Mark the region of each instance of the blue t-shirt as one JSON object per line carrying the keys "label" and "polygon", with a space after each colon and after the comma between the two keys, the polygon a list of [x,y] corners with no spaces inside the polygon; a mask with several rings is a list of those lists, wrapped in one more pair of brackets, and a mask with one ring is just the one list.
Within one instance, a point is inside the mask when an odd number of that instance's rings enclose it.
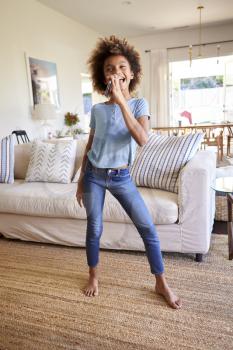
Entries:
{"label": "blue t-shirt", "polygon": [[[100,168],[116,168],[126,164],[131,166],[133,162],[137,145],[137,143],[131,135],[125,123],[123,115],[118,104],[107,104],[103,102],[94,105],[91,110],[91,117],[89,127],[95,129],[95,132],[91,149],[88,151],[87,156],[93,165]],[[136,119],[142,116],[148,116],[150,119],[148,104],[145,98],[131,98],[127,102],[133,114]]]}

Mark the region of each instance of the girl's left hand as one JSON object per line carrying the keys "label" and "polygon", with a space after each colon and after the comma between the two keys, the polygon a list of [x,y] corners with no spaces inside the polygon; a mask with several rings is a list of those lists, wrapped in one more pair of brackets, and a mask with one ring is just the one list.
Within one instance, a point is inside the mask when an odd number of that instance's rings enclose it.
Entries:
{"label": "girl's left hand", "polygon": [[119,104],[123,102],[125,102],[125,98],[122,92],[122,86],[123,84],[122,77],[116,74],[115,74],[111,76],[110,79],[112,82],[112,86],[110,91],[111,95],[111,96],[117,104]]}

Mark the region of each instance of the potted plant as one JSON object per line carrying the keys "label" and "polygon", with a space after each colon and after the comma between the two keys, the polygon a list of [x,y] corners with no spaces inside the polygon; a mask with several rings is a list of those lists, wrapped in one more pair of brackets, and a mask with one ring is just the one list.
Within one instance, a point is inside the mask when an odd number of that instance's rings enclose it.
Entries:
{"label": "potted plant", "polygon": [[69,127],[68,132],[67,130],[66,135],[73,136],[73,137],[77,134],[75,126],[77,124],[81,121],[80,120],[77,113],[75,114],[76,113],[67,112],[65,115],[65,120],[64,118],[65,125]]}

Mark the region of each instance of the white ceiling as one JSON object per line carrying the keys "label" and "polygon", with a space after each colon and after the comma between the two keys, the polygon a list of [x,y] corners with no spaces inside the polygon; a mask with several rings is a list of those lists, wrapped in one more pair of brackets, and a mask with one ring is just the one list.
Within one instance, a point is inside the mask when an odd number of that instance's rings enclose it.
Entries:
{"label": "white ceiling", "polygon": [[37,0],[41,3],[69,17],[103,35],[115,34],[121,36],[137,36],[150,34],[163,31],[171,30],[186,26],[193,28],[197,26],[199,22],[199,13],[197,9],[198,4],[206,7],[202,11],[202,23],[207,26],[233,22],[233,0],[204,0],[200,1],[196,0],[132,0],[130,5],[122,4],[129,1],[119,0]]}

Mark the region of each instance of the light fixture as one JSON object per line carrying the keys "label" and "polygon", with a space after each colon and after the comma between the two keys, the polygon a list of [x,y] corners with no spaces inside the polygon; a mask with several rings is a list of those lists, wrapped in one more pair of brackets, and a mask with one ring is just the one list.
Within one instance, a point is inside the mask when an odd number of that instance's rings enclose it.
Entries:
{"label": "light fixture", "polygon": [[197,7],[197,10],[199,10],[199,43],[198,56],[196,57],[200,58],[201,56],[201,49],[202,33],[202,29],[201,16],[201,12],[204,8],[204,6],[201,6],[201,5]]}
{"label": "light fixture", "polygon": [[[200,5],[197,8],[197,9],[199,12],[199,37],[198,44],[195,44],[194,46],[198,46],[198,53],[197,58],[201,58],[202,56],[202,46],[207,44],[202,44],[202,11],[204,8],[204,6]],[[192,63],[193,53],[192,51],[193,45],[188,45],[188,53],[190,65],[191,68]],[[217,64],[219,64],[219,59],[221,46],[219,43],[217,46]],[[210,44],[212,43],[207,43]]]}
{"label": "light fixture", "polygon": [[50,127],[52,125],[47,121],[52,120],[57,118],[56,107],[54,104],[36,104],[34,109],[33,114],[34,119],[39,120],[42,122],[43,135],[43,139],[47,139],[48,133],[48,127]]}
{"label": "light fixture", "polygon": [[[201,12],[204,8],[205,7],[201,5],[197,7],[197,10],[199,10],[199,39],[198,48],[199,46],[198,52],[198,56],[197,56],[198,58],[202,57],[201,49],[202,43],[202,16],[201,18],[202,13]],[[192,62],[192,47],[194,46],[190,45],[189,46],[188,51],[190,66],[191,68]]]}
{"label": "light fixture", "polygon": [[58,118],[57,117],[55,104],[36,104],[35,107],[33,115],[34,115],[35,119],[37,119],[43,121],[44,121],[43,125],[51,125],[46,121]]}
{"label": "light fixture", "polygon": [[201,5],[196,8],[199,10],[199,44],[198,57],[199,59],[202,55],[201,50],[202,46],[201,48],[202,42],[202,11],[204,8],[205,7]]}

